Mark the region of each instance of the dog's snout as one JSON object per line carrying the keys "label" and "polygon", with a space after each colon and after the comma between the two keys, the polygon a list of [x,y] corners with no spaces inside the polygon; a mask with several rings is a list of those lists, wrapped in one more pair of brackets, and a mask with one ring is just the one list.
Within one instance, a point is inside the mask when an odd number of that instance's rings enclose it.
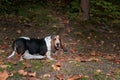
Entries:
{"label": "dog's snout", "polygon": [[60,44],[59,43],[55,44],[58,46],[56,47],[60,47]]}

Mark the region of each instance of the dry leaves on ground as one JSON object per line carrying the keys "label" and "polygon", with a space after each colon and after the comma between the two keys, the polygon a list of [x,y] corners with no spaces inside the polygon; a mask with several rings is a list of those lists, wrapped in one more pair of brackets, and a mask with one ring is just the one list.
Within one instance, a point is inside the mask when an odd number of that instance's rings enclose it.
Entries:
{"label": "dry leaves on ground", "polygon": [[82,78],[84,76],[80,75],[76,75],[71,77],[67,80],[78,80]]}
{"label": "dry leaves on ground", "polygon": [[52,76],[49,74],[44,74],[43,77],[44,78]]}
{"label": "dry leaves on ground", "polygon": [[58,71],[59,71],[61,66],[61,62],[57,62],[57,63],[52,65],[53,70]]}
{"label": "dry leaves on ground", "polygon": [[0,80],[6,80],[9,76],[8,72],[6,71],[2,71],[4,72],[0,72]]}
{"label": "dry leaves on ground", "polygon": [[24,76],[28,76],[27,75],[32,77],[36,77],[36,72],[28,72],[24,70],[19,70],[18,73]]}
{"label": "dry leaves on ground", "polygon": [[57,74],[55,77],[59,80],[64,80],[64,78],[63,74]]}

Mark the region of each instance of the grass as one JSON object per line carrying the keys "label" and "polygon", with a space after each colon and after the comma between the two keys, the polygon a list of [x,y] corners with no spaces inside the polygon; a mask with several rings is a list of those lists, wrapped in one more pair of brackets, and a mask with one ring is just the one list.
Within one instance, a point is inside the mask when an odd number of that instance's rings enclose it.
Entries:
{"label": "grass", "polygon": [[109,77],[103,74],[96,74],[98,75],[94,75],[93,78],[95,80],[112,80],[112,77]]}
{"label": "grass", "polygon": [[2,68],[0,68],[0,72],[3,72],[5,70]]}
{"label": "grass", "polygon": [[12,66],[14,65],[9,65],[7,68],[8,71],[10,72],[14,70],[16,68]]}
{"label": "grass", "polygon": [[32,69],[30,70],[37,71],[41,70],[44,65],[43,62],[35,60],[30,60],[32,61],[30,63],[35,66],[32,66]]}
{"label": "grass", "polygon": [[9,77],[9,80],[22,80],[22,78],[23,76],[18,73],[14,73],[12,77]]}
{"label": "grass", "polygon": [[55,17],[55,16],[52,15],[51,9],[46,9],[45,7],[41,6],[38,4],[34,5],[36,4],[32,5],[28,5],[24,6],[19,9],[19,15],[23,16],[24,18],[25,19],[18,21],[21,23],[29,22],[33,22],[35,24],[33,25],[37,27],[40,26],[44,26],[49,25],[53,23],[57,23],[57,21]]}
{"label": "grass", "polygon": [[113,77],[117,80],[120,80],[120,69],[116,68],[113,73]]}

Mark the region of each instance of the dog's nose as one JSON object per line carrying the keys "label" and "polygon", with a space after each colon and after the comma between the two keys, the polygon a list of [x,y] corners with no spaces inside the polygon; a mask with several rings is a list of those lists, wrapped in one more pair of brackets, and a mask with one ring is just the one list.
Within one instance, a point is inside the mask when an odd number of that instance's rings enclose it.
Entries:
{"label": "dog's nose", "polygon": [[58,46],[56,47],[60,47],[60,44],[59,43],[55,44]]}

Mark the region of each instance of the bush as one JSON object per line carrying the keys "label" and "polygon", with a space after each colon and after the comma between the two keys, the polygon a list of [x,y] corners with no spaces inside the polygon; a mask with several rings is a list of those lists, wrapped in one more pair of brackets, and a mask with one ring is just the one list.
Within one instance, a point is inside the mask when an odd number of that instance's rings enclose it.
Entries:
{"label": "bush", "polygon": [[114,18],[115,18],[119,17],[117,16],[120,15],[120,14],[119,10],[120,12],[119,7],[118,5],[113,5],[112,2],[108,2],[104,0],[95,0],[97,1],[91,0],[91,12],[92,16],[97,16],[95,15],[100,16],[104,16],[105,17],[106,16]]}
{"label": "bush", "polygon": [[19,8],[26,5],[33,4],[38,4],[43,5],[44,1],[43,3],[43,0],[0,0],[0,14],[5,14],[14,13],[12,12],[17,13],[19,12]]}

